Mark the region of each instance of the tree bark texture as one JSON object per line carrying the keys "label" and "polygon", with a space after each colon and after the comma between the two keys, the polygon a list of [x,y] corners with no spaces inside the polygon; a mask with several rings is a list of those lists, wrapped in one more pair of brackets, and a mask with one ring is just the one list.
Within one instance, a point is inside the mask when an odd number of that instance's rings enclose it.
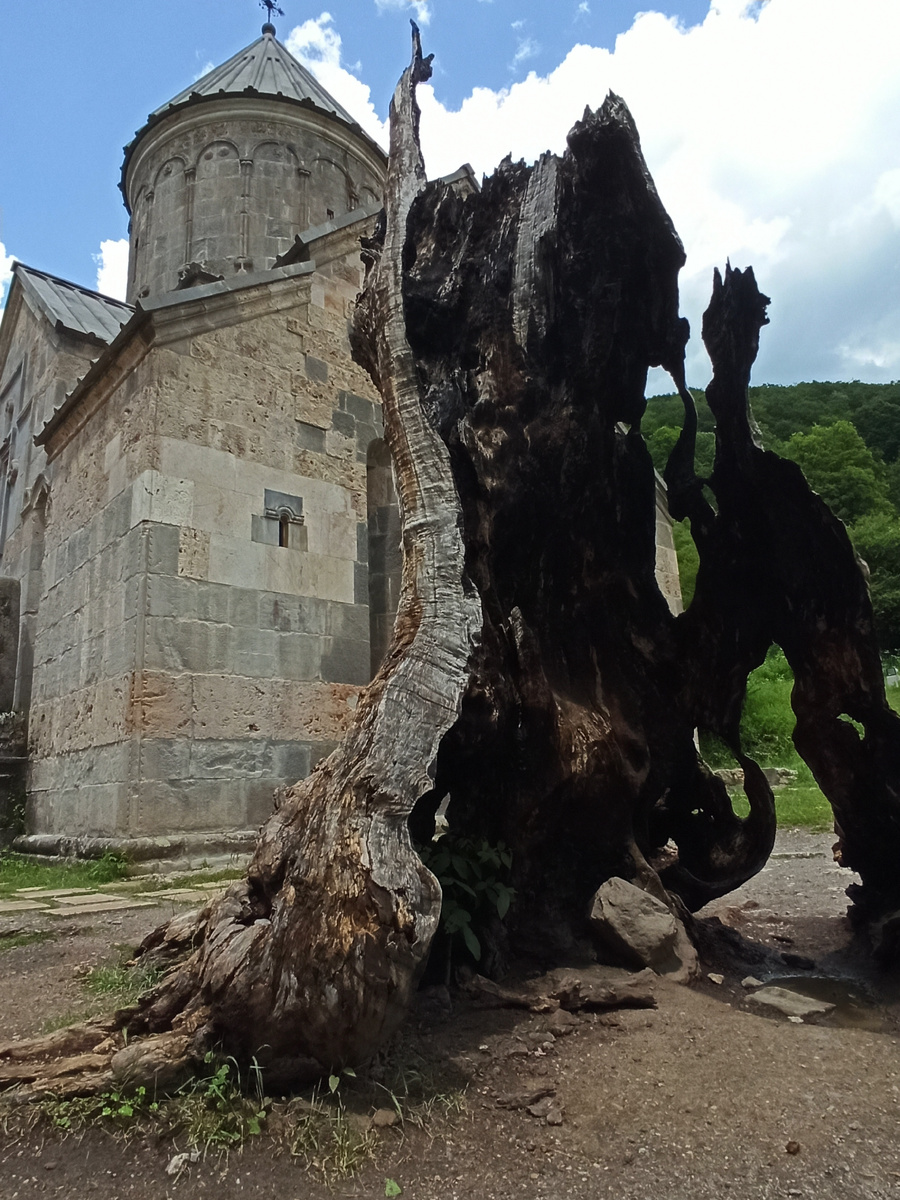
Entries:
{"label": "tree bark texture", "polygon": [[[749,270],[717,276],[703,331],[715,372],[707,394],[718,424],[713,478],[698,481],[693,468],[694,411],[682,368],[688,327],[678,314],[677,278],[684,252],[647,171],[631,115],[616,95],[574,125],[563,157],[545,155],[532,167],[506,160],[476,194],[463,197],[443,182],[427,183],[419,148],[416,85],[431,74],[415,34],[413,59],[392,100],[390,162],[382,234],[364,247],[369,272],[352,331],[354,351],[380,389],[403,515],[403,594],[390,651],[340,748],[307,779],[288,791],[263,831],[247,875],[206,912],[193,954],[129,1017],[132,1034],[184,1029],[245,1061],[254,1055],[275,1081],[294,1082],[367,1058],[403,1017],[438,923],[442,893],[412,846],[432,836],[436,809],[447,798],[450,830],[512,847],[516,905],[485,946],[495,966],[510,949],[552,960],[583,941],[591,895],[614,874],[693,909],[743,883],[764,865],[776,832],[772,794],[760,768],[741,751],[739,722],[748,674],[776,641],[796,671],[797,744],[836,809],[846,863],[860,872],[873,909],[899,903],[898,722],[886,705],[866,586],[844,528],[807,486],[798,468],[757,446],[746,394],[766,305]],[[685,401],[685,428],[666,471],[673,512],[689,517],[702,561],[689,612],[673,618],[655,580],[655,474],[640,429],[649,366],[669,369]],[[694,747],[697,726],[722,736],[744,768],[750,815],[742,820]],[[862,738],[843,714],[866,727]]]}

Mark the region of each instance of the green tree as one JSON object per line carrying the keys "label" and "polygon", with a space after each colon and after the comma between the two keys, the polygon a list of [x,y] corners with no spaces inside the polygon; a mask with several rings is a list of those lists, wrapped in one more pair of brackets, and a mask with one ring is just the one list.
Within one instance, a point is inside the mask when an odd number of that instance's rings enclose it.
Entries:
{"label": "green tree", "polygon": [[894,463],[900,455],[900,390],[892,392],[879,394],[864,401],[859,407],[853,417],[853,423],[868,446],[875,451],[879,451],[887,463]]}
{"label": "green tree", "polygon": [[694,594],[697,573],[699,566],[699,555],[691,535],[688,521],[673,522],[673,535],[678,565],[683,605],[685,609],[689,606]]}
{"label": "green tree", "polygon": [[881,511],[863,517],[850,528],[850,534],[858,554],[865,560],[870,572],[869,584],[880,648],[887,653],[900,653],[900,521],[896,513]]}
{"label": "green tree", "polygon": [[875,512],[891,510],[884,467],[868,448],[854,426],[848,420],[840,420],[828,426],[815,425],[808,433],[794,433],[785,444],[777,447],[778,452],[799,464],[810,484],[842,520],[849,524]]}
{"label": "green tree", "polygon": [[670,425],[660,425],[646,438],[647,444],[655,468],[661,475],[665,468],[669,455],[677,440],[681,430]]}

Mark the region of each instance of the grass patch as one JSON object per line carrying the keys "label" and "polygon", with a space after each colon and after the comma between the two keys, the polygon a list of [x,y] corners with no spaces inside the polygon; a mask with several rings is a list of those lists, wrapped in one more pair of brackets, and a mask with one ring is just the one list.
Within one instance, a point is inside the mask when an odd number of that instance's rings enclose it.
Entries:
{"label": "grass patch", "polygon": [[830,804],[815,782],[800,782],[774,791],[778,825],[782,827],[803,827],[818,832],[828,832],[834,829],[834,816]]}
{"label": "grass patch", "polygon": [[34,1106],[30,1119],[45,1122],[61,1135],[76,1134],[88,1128],[100,1128],[119,1139],[152,1132],[159,1138],[171,1141],[173,1151],[183,1152],[186,1163],[208,1154],[234,1151],[251,1140],[264,1138],[274,1152],[287,1152],[330,1185],[357,1173],[375,1154],[381,1137],[372,1124],[373,1111],[384,1108],[396,1113],[396,1123],[387,1135],[401,1138],[407,1124],[423,1128],[440,1117],[452,1117],[464,1111],[463,1091],[448,1088],[444,1079],[438,1084],[433,1068],[407,1051],[401,1059],[398,1054],[380,1056],[369,1075],[359,1076],[348,1070],[301,1096],[276,1100],[265,1095],[263,1073],[254,1067],[242,1077],[234,1060],[208,1054],[201,1074],[170,1096],[157,1096],[147,1089],[111,1090],[95,1096],[62,1099],[47,1098]]}
{"label": "grass patch", "polygon": [[157,983],[162,974],[162,970],[140,966],[128,967],[123,961],[116,964],[100,965],[90,970],[82,979],[82,986],[93,996],[107,1000],[116,1008],[126,1007],[134,1003]]}
{"label": "grass patch", "polygon": [[57,1016],[46,1019],[42,1024],[40,1030],[41,1035],[45,1036],[73,1025],[83,1023],[96,1013],[82,1009],[65,1012]]}
{"label": "grass patch", "polygon": [[128,873],[128,863],[121,856],[109,853],[96,860],[70,860],[48,863],[39,862],[33,858],[10,852],[0,854],[0,897],[5,897],[22,888],[45,888],[92,887],[126,878]]}
{"label": "grass patch", "polygon": [[[779,828],[805,828],[815,832],[829,832],[833,830],[834,818],[830,804],[807,771],[808,780],[799,780],[795,783],[774,790],[777,823]],[[733,809],[738,816],[745,817],[749,814],[749,805],[742,789],[734,790],[731,797]]]}
{"label": "grass patch", "polygon": [[4,934],[0,935],[0,953],[14,949],[53,940],[58,936],[55,932],[38,930]]}

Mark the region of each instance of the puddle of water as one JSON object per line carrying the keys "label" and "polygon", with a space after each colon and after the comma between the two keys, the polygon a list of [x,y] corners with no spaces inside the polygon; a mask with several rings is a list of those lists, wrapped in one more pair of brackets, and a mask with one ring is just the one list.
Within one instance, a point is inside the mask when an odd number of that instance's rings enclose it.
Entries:
{"label": "puddle of water", "polygon": [[852,980],[810,976],[788,976],[768,979],[770,985],[782,987],[803,996],[836,1005],[835,1009],[824,1019],[826,1023],[845,1028],[859,1029],[871,1032],[887,1032],[889,1027],[882,1010],[859,982]]}

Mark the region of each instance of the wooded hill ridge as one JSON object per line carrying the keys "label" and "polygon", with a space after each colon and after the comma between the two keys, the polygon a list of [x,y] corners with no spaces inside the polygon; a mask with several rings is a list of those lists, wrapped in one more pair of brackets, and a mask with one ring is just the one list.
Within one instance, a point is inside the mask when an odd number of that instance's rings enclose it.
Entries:
{"label": "wooded hill ridge", "polygon": [[[879,384],[813,381],[791,385],[766,385],[750,387],[750,404],[766,449],[799,463],[809,482],[847,526],[854,546],[870,570],[870,587],[881,649],[886,654],[900,654],[900,381]],[[661,474],[681,427],[684,406],[676,394],[650,398],[641,427],[657,469]],[[699,475],[711,472],[714,449],[714,421],[701,389],[692,389],[698,412],[697,467]],[[691,600],[697,555],[684,522],[675,527],[685,605]]]}

